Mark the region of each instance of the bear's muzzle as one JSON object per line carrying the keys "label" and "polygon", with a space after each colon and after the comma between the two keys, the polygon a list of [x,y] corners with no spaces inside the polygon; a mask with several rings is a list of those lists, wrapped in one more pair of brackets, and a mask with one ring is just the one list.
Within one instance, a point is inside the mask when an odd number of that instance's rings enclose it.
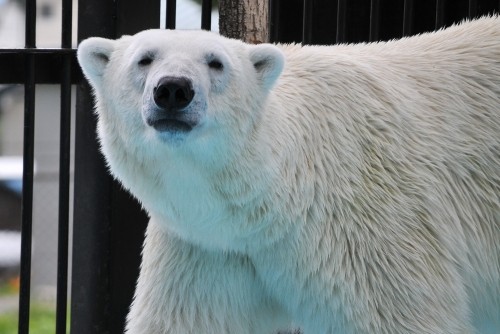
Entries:
{"label": "bear's muzzle", "polygon": [[191,131],[193,127],[197,125],[197,117],[193,117],[191,113],[187,111],[187,108],[193,100],[195,93],[191,80],[184,77],[175,77],[167,76],[160,79],[153,91],[153,100],[156,107],[153,112],[148,113],[146,120],[147,124],[156,130],[162,132],[187,132]]}

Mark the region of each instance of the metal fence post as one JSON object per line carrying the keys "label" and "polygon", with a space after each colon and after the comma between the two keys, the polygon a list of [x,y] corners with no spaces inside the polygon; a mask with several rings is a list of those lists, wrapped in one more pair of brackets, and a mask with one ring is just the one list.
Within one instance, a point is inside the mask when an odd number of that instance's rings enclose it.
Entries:
{"label": "metal fence post", "polygon": [[[141,246],[147,218],[138,205],[108,174],[97,142],[95,129],[96,118],[93,112],[93,102],[89,85],[83,81],[77,88],[75,158],[75,190],[72,287],[71,332],[75,334],[106,333],[122,333],[128,308],[132,297],[139,268]],[[160,0],[141,2],[130,0],[104,1],[99,0],[79,0],[78,41],[93,36],[116,38],[124,34],[131,34],[144,29],[159,27],[160,15]]]}

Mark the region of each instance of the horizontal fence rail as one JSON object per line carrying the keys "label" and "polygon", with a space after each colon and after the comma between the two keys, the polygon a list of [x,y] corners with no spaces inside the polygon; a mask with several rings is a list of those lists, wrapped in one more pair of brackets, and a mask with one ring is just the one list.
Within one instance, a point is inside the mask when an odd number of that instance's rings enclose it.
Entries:
{"label": "horizontal fence rail", "polygon": [[[70,68],[69,70],[72,84],[76,84],[82,81],[82,74],[79,68],[76,58],[76,50],[72,49],[48,49],[27,48],[23,49],[0,49],[0,64],[9,64],[9,66],[0,66],[0,82],[3,84],[21,84],[25,82],[25,77],[28,71],[32,71],[33,79],[35,84],[57,84],[61,83],[67,70],[62,66],[64,59],[68,59]],[[32,68],[25,67],[26,58],[34,59],[36,66]]]}

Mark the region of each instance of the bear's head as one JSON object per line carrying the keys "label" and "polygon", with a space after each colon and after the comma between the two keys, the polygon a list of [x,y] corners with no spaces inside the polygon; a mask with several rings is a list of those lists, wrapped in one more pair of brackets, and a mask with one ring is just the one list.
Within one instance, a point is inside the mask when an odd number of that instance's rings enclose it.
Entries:
{"label": "bear's head", "polygon": [[239,137],[238,142],[243,142],[261,114],[268,93],[282,71],[284,58],[280,49],[270,44],[250,45],[205,31],[148,30],[116,40],[90,38],[82,42],[78,49],[78,59],[85,75],[93,87],[96,100],[96,107],[99,118],[99,135],[105,152],[108,138],[119,139],[126,145],[143,147],[153,146],[158,153],[165,149],[192,153],[201,158],[204,154],[210,154],[219,159],[231,152],[230,146],[237,145],[234,137]]}
{"label": "bear's head", "polygon": [[[269,44],[251,45],[204,31],[149,30],[115,40],[90,38],[82,42],[78,49],[78,60],[86,77],[93,88],[98,118],[98,137],[110,170],[115,177],[140,200],[152,217],[159,216],[161,221],[169,221],[169,228],[185,238],[201,243],[209,242],[220,245],[241,244],[233,241],[243,234],[242,229],[224,222],[244,221],[236,218],[227,219],[228,199],[247,203],[252,196],[247,190],[258,188],[255,178],[240,169],[241,164],[248,171],[261,171],[267,168],[254,152],[248,154],[258,133],[262,133],[266,108],[270,102],[271,89],[280,75],[284,65],[284,56],[279,48]],[[269,149],[267,145],[259,145],[259,155],[270,156],[261,152]],[[242,175],[248,179],[241,183],[235,175]],[[261,183],[267,186],[266,178],[261,178]]]}

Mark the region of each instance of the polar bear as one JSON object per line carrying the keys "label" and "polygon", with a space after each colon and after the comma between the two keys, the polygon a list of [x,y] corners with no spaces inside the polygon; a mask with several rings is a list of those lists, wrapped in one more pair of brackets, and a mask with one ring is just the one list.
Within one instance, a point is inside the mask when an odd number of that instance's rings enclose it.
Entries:
{"label": "polar bear", "polygon": [[77,57],[94,91],[98,118],[98,137],[111,172],[142,204],[150,215],[140,275],[127,323],[127,334],[154,333],[267,334],[299,327],[304,334],[358,333],[475,333],[500,327],[500,18],[486,17],[436,32],[389,42],[340,46],[250,45],[209,32],[151,30],[113,40],[91,37],[80,44]]}

